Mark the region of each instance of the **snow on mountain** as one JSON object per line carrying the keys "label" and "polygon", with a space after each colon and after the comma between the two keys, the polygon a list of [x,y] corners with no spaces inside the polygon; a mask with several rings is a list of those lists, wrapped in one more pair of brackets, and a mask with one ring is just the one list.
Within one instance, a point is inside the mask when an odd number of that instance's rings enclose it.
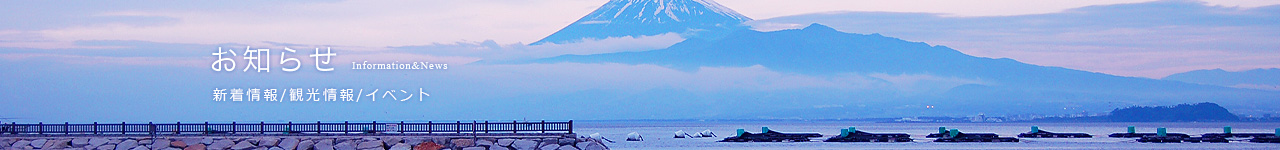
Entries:
{"label": "snow on mountain", "polygon": [[[867,105],[867,108],[853,110],[839,109],[826,113],[815,113],[823,109],[794,107],[790,110],[758,111],[762,113],[779,112],[800,112],[793,115],[818,114],[886,114],[890,116],[913,115],[965,115],[979,112],[991,114],[1055,114],[1087,112],[1102,112],[1123,106],[1211,102],[1220,104],[1239,113],[1261,113],[1276,109],[1278,92],[1247,90],[1163,80],[1118,76],[1057,67],[1032,65],[1005,58],[996,59],[971,56],[944,46],[937,46],[874,34],[858,34],[841,32],[818,23],[805,28],[767,32],[742,30],[716,40],[687,40],[664,49],[635,52],[624,52],[588,55],[566,55],[538,60],[537,63],[559,63],[563,62],[594,63],[649,64],[694,72],[703,67],[742,67],[758,65],[776,71],[817,76],[833,76],[855,74],[923,75],[983,82],[949,87],[945,92],[910,96],[895,96],[899,91],[851,90],[833,92],[862,93],[857,97],[877,97],[869,99],[843,98],[816,98],[800,100],[785,100],[792,103],[847,102],[839,105]],[[934,108],[910,107],[925,105],[949,106]],[[752,106],[739,103],[739,107],[759,108],[771,106]]]}
{"label": "snow on mountain", "polygon": [[612,0],[599,8],[564,28],[532,44],[537,45],[547,43],[555,43],[559,44],[579,42],[588,39],[602,39],[612,37],[632,37],[651,36],[669,33],[677,33],[687,38],[708,37],[713,38],[738,29],[747,29],[740,23],[753,20],[711,0]]}

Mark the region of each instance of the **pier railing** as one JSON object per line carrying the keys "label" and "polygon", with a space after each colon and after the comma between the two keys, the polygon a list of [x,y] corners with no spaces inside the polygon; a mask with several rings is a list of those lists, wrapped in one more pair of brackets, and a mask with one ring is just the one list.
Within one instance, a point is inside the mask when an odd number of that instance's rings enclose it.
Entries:
{"label": "pier railing", "polygon": [[554,121],[521,122],[517,121],[504,122],[477,121],[465,122],[460,121],[446,122],[375,122],[317,122],[299,123],[295,122],[277,123],[258,122],[254,123],[235,122],[227,123],[181,123],[153,123],[149,122],[145,124],[120,122],[114,123],[71,124],[65,122],[61,124],[47,124],[42,122],[35,124],[20,124],[16,123],[0,124],[0,134],[84,134],[101,135],[105,134],[116,135],[209,134],[333,134],[408,133],[573,133],[573,120],[560,122]]}

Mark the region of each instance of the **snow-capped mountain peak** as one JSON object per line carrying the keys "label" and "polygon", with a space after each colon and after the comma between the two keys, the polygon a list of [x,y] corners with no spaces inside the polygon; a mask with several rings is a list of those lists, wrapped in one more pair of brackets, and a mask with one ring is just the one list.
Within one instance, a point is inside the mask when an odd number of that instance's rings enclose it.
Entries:
{"label": "snow-capped mountain peak", "polygon": [[633,37],[658,35],[668,33],[678,33],[687,37],[695,37],[705,35],[712,35],[738,29],[744,29],[741,23],[751,19],[713,1],[707,0],[611,0],[596,10],[557,32],[543,39],[533,43],[535,45],[545,43],[570,43],[593,39],[602,39],[612,37]]}

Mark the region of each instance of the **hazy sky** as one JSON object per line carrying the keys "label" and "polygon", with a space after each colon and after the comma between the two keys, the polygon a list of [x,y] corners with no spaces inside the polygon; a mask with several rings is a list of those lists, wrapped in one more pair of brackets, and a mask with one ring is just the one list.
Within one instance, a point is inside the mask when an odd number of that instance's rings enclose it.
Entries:
{"label": "hazy sky", "polygon": [[[980,80],[923,74],[899,74],[869,73],[826,76],[774,71],[766,66],[700,68],[693,72],[646,64],[505,64],[467,65],[480,60],[529,59],[571,54],[588,54],[659,49],[684,40],[676,34],[594,40],[571,44],[525,45],[559,30],[605,3],[601,0],[499,0],[305,1],[189,1],[145,0],[141,1],[0,1],[0,48],[0,101],[0,118],[15,117],[22,121],[161,121],[308,120],[341,119],[366,120],[415,118],[476,119],[649,119],[708,117],[688,114],[736,113],[728,103],[779,104],[800,108],[863,103],[854,99],[918,102],[893,98],[944,93],[963,84],[984,83]],[[845,32],[882,35],[949,47],[974,56],[1012,59],[1037,65],[1054,66],[1125,76],[1156,78],[1183,71],[1219,68],[1237,70],[1280,67],[1280,5],[1280,1],[1248,0],[1171,1],[1125,0],[912,0],[898,1],[868,0],[717,0],[721,4],[756,20],[748,23],[761,30],[803,27],[808,22],[818,21]],[[243,48],[247,45],[279,51],[285,46],[300,49],[332,46],[340,55],[333,60],[340,66],[360,61],[427,61],[452,64],[448,71],[344,71],[340,73],[211,72],[212,53],[220,47]],[[243,88],[299,88],[426,89],[434,95],[425,102],[333,103],[223,103],[209,100],[211,88]],[[549,111],[542,110],[585,104],[589,107]],[[1096,112],[1114,109],[1109,106],[1088,108]],[[1157,102],[1134,100],[1132,104],[1164,104]],[[882,108],[899,109],[911,106],[894,104]],[[724,110],[706,110],[703,106],[723,106]],[[643,106],[663,106],[672,112]],[[473,111],[494,108],[507,111]],[[305,58],[300,64],[315,63]]]}
{"label": "hazy sky", "polygon": [[[11,22],[0,26],[0,48],[66,49],[71,48],[121,48],[106,46],[87,46],[76,42],[107,40],[122,40],[184,44],[211,44],[230,43],[255,44],[286,43],[290,44],[347,46],[353,49],[381,49],[387,47],[464,43],[476,43],[488,40],[501,44],[530,43],[556,31],[603,4],[603,0],[490,0],[456,1],[431,0],[427,1],[269,1],[208,1],[186,2],[151,1],[109,2],[93,1],[7,1],[0,5],[0,21]],[[720,0],[718,2],[747,16],[759,20],[783,16],[827,12],[909,12],[932,13],[947,17],[1009,16],[1054,13],[1086,6],[1147,2],[1151,0],[989,0],[975,1],[929,0],[879,1],[865,0]],[[1041,65],[1058,66],[1128,76],[1159,78],[1169,74],[1197,69],[1225,68],[1229,70],[1242,70],[1251,68],[1206,64],[1187,64],[1196,67],[1166,68],[1160,70],[1142,69],[1131,64],[1109,63],[1074,64],[1073,57],[1057,58],[1014,52],[997,53],[982,49],[987,47],[964,47],[970,45],[980,45],[956,40],[916,38],[907,40],[959,46],[958,50],[984,57],[1006,57]],[[1280,1],[1254,0],[1207,0],[1205,5],[1244,9],[1280,4]],[[1280,67],[1275,64],[1261,65],[1255,64],[1249,67]],[[1090,47],[1087,45],[1072,45],[1071,47]],[[1077,35],[1087,39],[1089,35]],[[881,31],[859,31],[874,33]]]}

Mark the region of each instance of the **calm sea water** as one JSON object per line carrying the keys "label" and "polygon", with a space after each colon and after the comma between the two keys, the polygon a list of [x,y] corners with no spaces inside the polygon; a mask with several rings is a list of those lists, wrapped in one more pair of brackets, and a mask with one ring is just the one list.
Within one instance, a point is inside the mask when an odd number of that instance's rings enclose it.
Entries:
{"label": "calm sea water", "polygon": [[[1110,138],[1105,136],[1112,133],[1125,132],[1128,126],[1136,126],[1139,132],[1154,132],[1159,127],[1166,127],[1170,133],[1184,133],[1196,136],[1206,133],[1222,133],[1222,126],[1231,126],[1233,133],[1274,133],[1275,128],[1280,128],[1280,123],[879,123],[828,121],[580,121],[575,123],[575,132],[584,136],[594,133],[598,133],[617,143],[608,143],[609,148],[623,150],[631,149],[660,150],[668,149],[675,150],[700,149],[710,150],[747,149],[774,150],[795,149],[812,149],[816,150],[829,149],[1262,149],[1275,150],[1280,149],[1280,144],[1270,143],[1252,143],[1245,141],[1233,141],[1229,143],[1138,143],[1132,138]],[[1017,143],[934,143],[932,138],[924,138],[925,135],[936,132],[940,126],[971,133],[996,133],[1003,137],[1012,137],[1030,130],[1030,126],[1038,126],[1043,130],[1053,132],[1091,133],[1096,138],[1064,139],[1043,139],[1023,138]],[[742,143],[714,142],[735,134],[736,129],[742,128],[749,132],[758,133],[763,125],[775,131],[819,133],[824,134],[824,138],[814,138],[814,142],[756,143]],[[915,141],[902,143],[851,143],[821,142],[821,140],[838,134],[840,128],[856,127],[860,131],[875,133],[909,133]],[[705,130],[711,130],[720,137],[708,138],[676,139],[672,136],[678,130],[683,130],[692,134]],[[626,133],[637,132],[644,137],[645,141],[636,142],[624,141]]]}

